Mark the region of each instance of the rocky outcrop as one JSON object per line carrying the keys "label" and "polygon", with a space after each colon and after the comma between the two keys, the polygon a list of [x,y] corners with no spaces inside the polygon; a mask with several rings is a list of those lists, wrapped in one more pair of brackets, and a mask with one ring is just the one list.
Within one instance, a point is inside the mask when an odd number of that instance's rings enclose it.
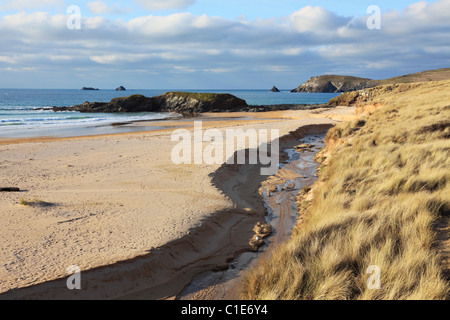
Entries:
{"label": "rocky outcrop", "polygon": [[273,86],[273,88],[269,91],[275,93],[277,92],[281,92],[280,91],[277,87]]}
{"label": "rocky outcrop", "polygon": [[87,91],[96,91],[100,90],[98,88],[88,87],[84,87],[80,90]]}
{"label": "rocky outcrop", "polygon": [[350,76],[328,75],[313,77],[309,80],[290,92],[297,92],[320,93],[336,93],[354,91],[360,90],[377,86],[381,83],[376,80],[370,80],[372,79],[354,77]]}
{"label": "rocky outcrop", "polygon": [[134,95],[113,99],[109,102],[86,102],[80,105],[69,107],[54,107],[53,111],[76,111],[84,113],[103,113],[148,112],[168,112],[191,113],[217,112],[246,111],[248,107],[247,103],[243,100],[229,94],[199,93],[177,92],[169,92],[160,96],[152,97],[146,97],[142,95]]}
{"label": "rocky outcrop", "polygon": [[122,86],[119,87],[114,90],[119,91],[126,91],[126,88]]}
{"label": "rocky outcrop", "polygon": [[84,102],[83,104],[70,107],[53,108],[54,111],[76,111],[84,113],[110,113],[133,112],[148,112],[159,111],[153,100],[142,95],[133,95],[128,97],[115,98],[108,102]]}
{"label": "rocky outcrop", "polygon": [[246,110],[248,106],[245,100],[240,99],[230,94],[200,93],[174,92],[170,92],[154,98],[161,111],[176,112],[201,113],[208,112],[219,112],[242,111]]}
{"label": "rocky outcrop", "polygon": [[441,68],[443,69],[430,70],[382,80],[375,80],[350,76],[334,75],[324,75],[312,78],[295,89],[290,92],[309,92],[328,93],[326,92],[335,93],[357,91],[366,89],[381,85],[404,83],[436,81],[446,80],[450,79],[450,68]]}
{"label": "rocky outcrop", "polygon": [[346,92],[332,99],[328,102],[329,107],[346,106],[351,106],[365,101],[366,99],[366,93],[365,95],[364,90],[362,91],[358,91]]}

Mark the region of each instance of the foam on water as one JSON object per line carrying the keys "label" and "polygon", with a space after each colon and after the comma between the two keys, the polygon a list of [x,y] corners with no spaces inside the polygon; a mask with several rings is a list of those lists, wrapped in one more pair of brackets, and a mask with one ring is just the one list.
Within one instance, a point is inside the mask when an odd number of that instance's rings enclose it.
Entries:
{"label": "foam on water", "polygon": [[[135,94],[141,94],[149,97],[156,96],[168,91],[184,91],[182,90],[133,90],[126,93],[110,90],[91,91],[71,90],[0,89],[0,137],[7,137],[24,136],[25,132],[27,136],[33,136],[33,129],[40,129],[35,135],[42,134],[42,131],[48,129],[54,134],[57,129],[77,128],[99,126],[117,123],[145,120],[165,119],[172,114],[164,113],[144,113],[110,114],[103,113],[93,114],[83,114],[76,112],[53,112],[52,107],[60,107],[76,105],[88,101],[107,102],[114,98]],[[282,92],[278,93],[271,93],[266,90],[189,90],[193,92],[204,92],[229,93],[246,100],[249,105],[287,104],[307,104],[324,103],[337,94],[315,94]]]}

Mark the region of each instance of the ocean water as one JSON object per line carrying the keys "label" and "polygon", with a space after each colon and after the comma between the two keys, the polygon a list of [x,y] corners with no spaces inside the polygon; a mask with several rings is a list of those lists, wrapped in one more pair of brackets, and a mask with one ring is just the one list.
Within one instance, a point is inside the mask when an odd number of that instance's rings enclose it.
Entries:
{"label": "ocean water", "polygon": [[[112,98],[127,96],[133,94],[140,94],[150,97],[162,94],[169,91],[184,91],[182,90],[131,90],[124,92],[112,90],[86,91],[79,90],[23,89],[0,89],[0,137],[64,136],[84,134],[88,135],[105,133],[128,132],[138,129],[120,126],[113,127],[109,125],[118,122],[126,122],[142,120],[163,119],[169,117],[174,117],[178,115],[165,113],[142,113],[108,114],[104,113],[92,114],[86,114],[75,112],[54,112],[50,110],[35,110],[41,108],[69,106],[81,104],[86,101],[95,102],[109,102]],[[338,94],[302,93],[292,93],[285,91],[278,93],[271,93],[266,90],[189,90],[193,92],[206,92],[229,93],[246,100],[249,105],[296,104],[310,104],[325,103]]]}

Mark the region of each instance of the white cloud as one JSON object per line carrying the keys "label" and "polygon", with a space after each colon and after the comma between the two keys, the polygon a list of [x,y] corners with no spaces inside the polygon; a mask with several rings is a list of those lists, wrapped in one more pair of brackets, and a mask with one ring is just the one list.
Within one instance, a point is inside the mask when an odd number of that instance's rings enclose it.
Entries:
{"label": "white cloud", "polygon": [[100,15],[109,14],[124,14],[128,12],[132,9],[125,9],[120,7],[116,4],[110,6],[104,2],[102,1],[95,1],[93,2],[88,2],[87,5],[88,9],[94,14]]}
{"label": "white cloud", "polygon": [[284,55],[291,56],[297,56],[302,53],[306,51],[305,50],[304,48],[300,48],[296,47],[298,48],[288,48],[280,50],[280,53]]}
{"label": "white cloud", "polygon": [[125,54],[114,54],[102,55],[94,56],[90,57],[91,60],[101,64],[115,64],[119,63],[136,62],[143,61],[148,58],[149,54],[127,54],[123,53]]}
{"label": "white cloud", "polygon": [[32,0],[4,0],[0,6],[0,11],[13,10],[19,10],[24,11],[38,9],[42,8],[57,7],[61,7],[65,5],[65,0],[38,0],[40,1]]}
{"label": "white cloud", "polygon": [[[365,17],[344,17],[321,7],[307,6],[282,19],[261,19],[254,21],[197,15],[185,12],[166,15],[148,15],[126,21],[121,19],[113,20],[99,16],[82,18],[82,30],[69,30],[66,26],[67,15],[53,15],[43,12],[21,13],[0,17],[0,46],[2,50],[0,58],[0,67],[33,68],[76,74],[75,68],[84,68],[93,74],[113,78],[139,69],[143,81],[146,73],[172,86],[172,78],[200,81],[210,85],[212,76],[226,86],[227,81],[260,81],[267,78],[272,82],[275,73],[281,78],[300,77],[291,84],[294,88],[303,77],[338,71],[356,75],[371,77],[372,72],[393,72],[398,69],[397,74],[440,66],[445,67],[450,65],[448,37],[450,30],[450,0],[440,0],[429,4],[419,3],[408,7],[402,12],[387,12],[382,15],[382,30],[368,30]],[[109,12],[115,7],[102,1],[92,1],[90,9],[98,14]],[[0,86],[10,85],[0,78]],[[166,77],[168,71],[177,77]],[[48,77],[53,78],[54,72],[48,72]]]}
{"label": "white cloud", "polygon": [[425,1],[421,1],[410,5],[408,7],[404,9],[404,13],[407,14],[417,15],[421,13],[428,5],[429,4]]}
{"label": "white cloud", "polygon": [[338,28],[348,23],[350,19],[339,16],[332,12],[321,7],[307,6],[291,14],[290,19],[291,24],[297,31],[302,32],[308,32],[319,33],[324,31],[329,32],[335,33]]}
{"label": "white cloud", "polygon": [[271,72],[286,72],[292,69],[290,66],[276,65],[272,66],[269,66],[265,67],[265,69]]}
{"label": "white cloud", "polygon": [[109,7],[108,6],[108,5],[101,1],[97,1],[93,2],[88,2],[87,5],[90,11],[94,14],[105,14],[110,13],[111,8]]}
{"label": "white cloud", "polygon": [[194,4],[195,0],[135,0],[136,3],[141,6],[148,10],[152,11],[169,10],[183,10],[189,7]]}
{"label": "white cloud", "polygon": [[0,62],[6,62],[4,63],[14,64],[15,62],[15,61],[12,57],[4,56],[0,56]]}
{"label": "white cloud", "polygon": [[226,68],[210,68],[209,69],[205,69],[201,70],[204,72],[217,73],[225,73],[230,72],[233,70]]}
{"label": "white cloud", "polygon": [[193,73],[197,71],[196,69],[184,66],[173,66],[173,68],[174,70],[184,72]]}
{"label": "white cloud", "polygon": [[110,64],[133,63],[138,63],[147,61],[151,61],[155,59],[165,60],[170,61],[177,61],[181,60],[192,59],[192,57],[188,55],[178,54],[171,52],[158,52],[156,53],[137,53],[139,54],[131,53],[123,53],[100,55],[96,55],[89,57],[93,61],[102,64]]}
{"label": "white cloud", "polygon": [[69,55],[53,55],[49,57],[51,59],[49,60],[56,61],[71,61],[73,57]]}
{"label": "white cloud", "polygon": [[394,68],[396,67],[396,63],[392,62],[394,61],[386,60],[382,60],[378,61],[371,61],[366,64],[366,67],[370,69],[379,69]]}

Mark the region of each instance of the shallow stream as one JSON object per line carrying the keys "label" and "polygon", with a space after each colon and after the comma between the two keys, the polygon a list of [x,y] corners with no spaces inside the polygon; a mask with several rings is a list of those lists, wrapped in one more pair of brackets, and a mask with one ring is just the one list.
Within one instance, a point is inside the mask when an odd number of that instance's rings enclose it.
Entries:
{"label": "shallow stream", "polygon": [[257,264],[259,259],[264,255],[274,251],[278,245],[290,237],[297,221],[298,213],[296,203],[296,197],[302,189],[311,185],[317,180],[317,170],[318,164],[313,159],[316,153],[324,147],[325,134],[315,134],[306,136],[299,141],[299,147],[284,150],[288,156],[288,161],[280,164],[277,174],[263,183],[261,191],[264,203],[268,213],[265,219],[271,224],[273,231],[271,235],[265,239],[265,245],[260,248],[258,252],[246,252],[230,263],[227,270],[205,272],[198,275],[192,281],[177,298],[181,300],[234,300],[239,299],[239,286],[243,273]]}

